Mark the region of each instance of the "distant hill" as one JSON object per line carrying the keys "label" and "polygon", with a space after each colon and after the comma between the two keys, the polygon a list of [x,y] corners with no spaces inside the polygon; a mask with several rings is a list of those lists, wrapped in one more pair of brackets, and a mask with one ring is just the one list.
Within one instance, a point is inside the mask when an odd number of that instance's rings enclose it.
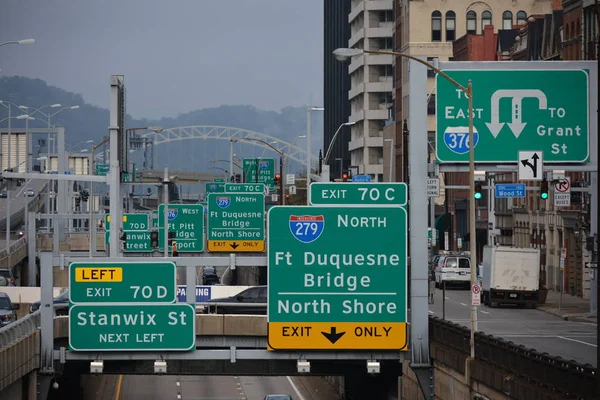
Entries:
{"label": "distant hill", "polygon": [[[47,85],[44,80],[16,77],[0,77],[0,100],[7,100],[19,105],[24,105],[35,108],[51,104],[59,103],[64,106],[80,105],[78,110],[65,110],[52,119],[52,124],[65,127],[67,142],[73,145],[82,141],[93,140],[97,144],[108,134],[109,118],[109,109],[87,104],[82,95],[69,92],[56,87]],[[306,112],[304,107],[284,107],[278,112],[261,110],[249,105],[223,105],[219,107],[197,110],[181,114],[173,118],[162,118],[158,120],[136,119],[127,114],[126,123],[127,128],[155,125],[165,128],[196,125],[207,125],[228,126],[256,131],[289,141],[300,135],[306,134]],[[229,159],[228,142],[221,140],[212,140],[207,142],[193,141],[180,142],[176,144],[156,147],[156,162],[162,167],[167,161],[164,155],[170,155],[168,160],[171,169],[182,168],[175,164],[173,159],[195,169],[211,166],[208,159]],[[315,155],[323,145],[323,126],[321,113],[313,113],[313,124],[312,150]],[[29,122],[29,128],[46,127],[46,120],[37,120]],[[246,150],[247,145],[237,151],[240,157],[255,157]],[[24,121],[12,120],[13,129],[24,128]],[[7,109],[0,106],[0,120],[7,116]],[[304,139],[298,139],[295,144],[303,147],[307,144]],[[301,165],[293,164],[293,170],[300,169]],[[0,125],[6,128],[7,120]],[[265,158],[274,154],[264,153]],[[57,110],[46,108],[45,112]],[[202,155],[198,154],[201,147]],[[221,164],[224,169],[228,166]]]}

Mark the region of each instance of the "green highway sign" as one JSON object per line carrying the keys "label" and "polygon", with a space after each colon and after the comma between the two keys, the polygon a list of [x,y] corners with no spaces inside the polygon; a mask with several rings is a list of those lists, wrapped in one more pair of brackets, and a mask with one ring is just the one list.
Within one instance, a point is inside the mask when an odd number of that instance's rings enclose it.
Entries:
{"label": "green highway sign", "polygon": [[274,189],[275,168],[275,159],[255,158],[250,158],[248,159],[243,159],[244,183],[263,183],[271,189]]}
{"label": "green highway sign", "polygon": [[[123,214],[123,230],[127,239],[123,252],[153,252],[154,250],[151,245],[149,226],[149,215],[140,213]],[[105,214],[105,241],[106,245],[110,245],[110,225],[111,221],[110,214]]]}
{"label": "green highway sign", "polygon": [[214,177],[213,182],[218,183],[226,183],[226,179],[224,178],[215,178]]}
{"label": "green highway sign", "polygon": [[407,215],[405,209],[397,206],[383,207],[356,207],[274,206],[268,212],[268,348],[275,350],[310,350],[390,349],[407,350]]}
{"label": "green highway sign", "polygon": [[[202,204],[170,204],[168,212],[168,230],[176,233],[175,239],[177,246],[178,252],[202,252],[204,249],[204,212]],[[158,209],[159,213],[159,248],[164,249],[164,204],[160,204]]]}
{"label": "green highway sign", "polygon": [[[207,230],[207,246],[209,252],[263,252],[265,245],[265,208],[264,193],[239,193],[209,194],[207,199],[208,207]],[[263,184],[259,185],[264,188]]]}
{"label": "green highway sign", "polygon": [[[126,214],[123,214],[122,221],[123,219],[123,232],[144,232],[148,230],[150,226],[149,223],[149,215],[141,213],[130,213]],[[110,214],[105,214],[105,230],[110,231]]]}
{"label": "green highway sign", "polygon": [[125,262],[121,263],[87,262],[72,262],[69,267],[69,275],[70,279],[69,290],[70,302],[75,303],[170,303],[176,302],[176,267],[174,262],[158,262],[150,261],[141,263]]}
{"label": "green highway sign", "polygon": [[104,176],[105,176],[108,174],[110,166],[108,165],[110,164],[96,164],[95,167],[95,175]]}
{"label": "green highway sign", "polygon": [[[151,246],[151,242],[150,231],[141,232],[131,231],[127,231],[129,232],[124,232],[126,237],[126,244],[123,252],[153,252],[154,248]],[[106,230],[105,235],[105,242],[107,246],[110,245],[110,232]]]}
{"label": "green highway sign", "polygon": [[[574,69],[506,70],[476,69],[466,70],[450,70],[443,71],[463,86],[467,87],[468,79],[472,80],[473,92],[474,146],[475,162],[482,163],[507,162],[514,163],[518,161],[518,151],[543,151],[544,163],[589,162],[589,79],[587,71]],[[436,78],[436,154],[439,163],[465,163],[469,161],[468,118],[468,101],[464,93],[438,74]]]}
{"label": "green highway sign", "polygon": [[352,205],[359,206],[403,206],[407,204],[407,185],[404,183],[372,183],[346,182],[342,183],[320,182],[311,183],[310,190],[310,205],[333,206],[348,206]]}
{"label": "green highway sign", "polygon": [[225,186],[225,193],[259,193],[264,194],[265,190],[265,185],[261,183],[227,183]]}
{"label": "green highway sign", "polygon": [[187,351],[195,349],[196,334],[195,329],[195,310],[192,305],[185,303],[176,304],[144,305],[74,305],[70,308],[69,329],[69,346],[72,351]]}
{"label": "green highway sign", "polygon": [[205,190],[206,194],[211,193],[221,193],[225,191],[225,183],[213,182],[209,182],[205,184]]}

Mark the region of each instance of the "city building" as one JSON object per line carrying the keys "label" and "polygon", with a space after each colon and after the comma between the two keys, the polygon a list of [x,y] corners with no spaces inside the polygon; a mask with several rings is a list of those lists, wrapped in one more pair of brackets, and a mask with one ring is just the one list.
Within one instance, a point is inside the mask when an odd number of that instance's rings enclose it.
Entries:
{"label": "city building", "polygon": [[[389,55],[378,55],[372,54],[353,58],[347,66],[351,84],[348,95],[351,110],[350,121],[356,122],[351,128],[351,140],[349,144],[351,172],[370,175],[373,181],[383,181],[383,130],[390,115],[388,110],[392,103],[393,81],[393,57]],[[392,0],[353,0],[347,20],[350,27],[350,38],[344,47],[349,47],[371,50],[393,51],[393,30],[394,20]]]}
{"label": "city building", "polygon": [[[324,4],[324,133],[323,154],[327,151],[338,128],[344,123],[349,122],[350,110],[350,102],[347,95],[350,90],[350,77],[348,73],[348,64],[340,62],[331,53],[337,48],[346,47],[350,36],[350,26],[348,22],[348,15],[350,11],[350,2],[346,0],[326,0]],[[350,163],[349,143],[350,139],[349,128],[344,127],[333,144],[331,154],[328,161],[332,178],[341,176],[340,163],[334,160],[342,158],[343,165],[347,167]]]}
{"label": "city building", "polygon": [[[518,33],[518,28],[526,23],[528,16],[549,13],[552,9],[552,4],[561,0],[516,0],[509,2],[499,0],[474,2],[463,0],[444,1],[398,0],[394,3],[395,11],[395,51],[417,56],[426,57],[428,62],[435,65],[442,61],[453,61],[455,56],[455,47],[462,60],[484,61],[483,60],[495,61],[503,54],[510,51],[510,41],[506,41],[512,33]],[[394,159],[396,176],[407,180],[406,160],[405,119],[408,127],[408,138],[410,138],[410,122],[408,118],[408,60],[398,56],[394,61],[395,84],[394,93],[395,146]],[[468,212],[469,196],[464,192],[453,193],[449,189],[444,197],[437,198],[436,203],[444,203],[445,212],[436,219],[436,229],[440,230],[441,248],[445,248],[442,232],[449,232],[449,249],[457,249],[461,244],[463,250],[469,249]],[[427,86],[428,136],[431,153],[435,147],[435,72],[429,69]],[[478,242],[487,240],[487,204],[484,198],[481,202],[479,215],[481,222],[478,227]],[[462,178],[453,181],[452,174],[440,176],[442,184],[460,184]],[[475,48],[468,49],[471,41]]]}

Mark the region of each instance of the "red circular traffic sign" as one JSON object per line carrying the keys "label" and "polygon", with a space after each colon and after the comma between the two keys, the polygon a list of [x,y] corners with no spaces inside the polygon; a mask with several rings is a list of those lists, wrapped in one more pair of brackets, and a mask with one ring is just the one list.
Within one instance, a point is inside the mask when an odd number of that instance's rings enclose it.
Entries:
{"label": "red circular traffic sign", "polygon": [[476,284],[472,286],[472,290],[473,294],[477,295],[480,294],[481,290],[481,287],[477,284]]}
{"label": "red circular traffic sign", "polygon": [[568,179],[560,179],[558,183],[555,184],[555,189],[557,192],[564,193],[570,190],[570,180]]}

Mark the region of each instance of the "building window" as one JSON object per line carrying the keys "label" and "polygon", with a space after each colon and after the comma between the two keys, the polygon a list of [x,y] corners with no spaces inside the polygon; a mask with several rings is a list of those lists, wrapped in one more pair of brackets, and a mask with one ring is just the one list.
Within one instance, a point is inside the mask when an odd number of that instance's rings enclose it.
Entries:
{"label": "building window", "polygon": [[441,35],[442,27],[442,16],[441,12],[435,10],[432,14],[432,40],[433,42],[442,40],[442,33]]}
{"label": "building window", "polygon": [[504,30],[508,30],[512,29],[512,19],[513,17],[512,12],[508,11],[505,11],[502,16],[503,23],[502,26]]}
{"label": "building window", "polygon": [[446,41],[454,41],[456,38],[456,26],[455,28],[456,17],[455,12],[449,10],[446,14]]}
{"label": "building window", "polygon": [[488,25],[492,25],[492,16],[491,12],[487,11],[484,11],[482,14],[482,31],[484,31],[485,27]]}
{"label": "building window", "polygon": [[387,37],[385,38],[380,38],[379,41],[379,49],[384,49],[389,50],[393,49],[393,38],[391,37]]}
{"label": "building window", "polygon": [[382,22],[394,22],[394,15],[392,10],[383,10],[379,12],[379,21]]}
{"label": "building window", "polygon": [[[428,63],[433,65],[437,67],[438,59],[437,57],[428,57],[427,60]],[[434,70],[429,67],[428,67],[427,72],[427,76],[428,78],[432,78],[436,75],[435,74]]]}
{"label": "building window", "polygon": [[476,12],[472,11],[468,11],[467,14],[467,34],[476,34],[476,24],[477,16]]}
{"label": "building window", "polygon": [[517,14],[517,24],[520,25],[524,25],[526,21],[527,17],[527,15],[525,11],[519,11]]}
{"label": "building window", "polygon": [[431,95],[427,104],[427,111],[428,115],[435,115],[435,109],[436,101],[435,94],[431,94]]}

